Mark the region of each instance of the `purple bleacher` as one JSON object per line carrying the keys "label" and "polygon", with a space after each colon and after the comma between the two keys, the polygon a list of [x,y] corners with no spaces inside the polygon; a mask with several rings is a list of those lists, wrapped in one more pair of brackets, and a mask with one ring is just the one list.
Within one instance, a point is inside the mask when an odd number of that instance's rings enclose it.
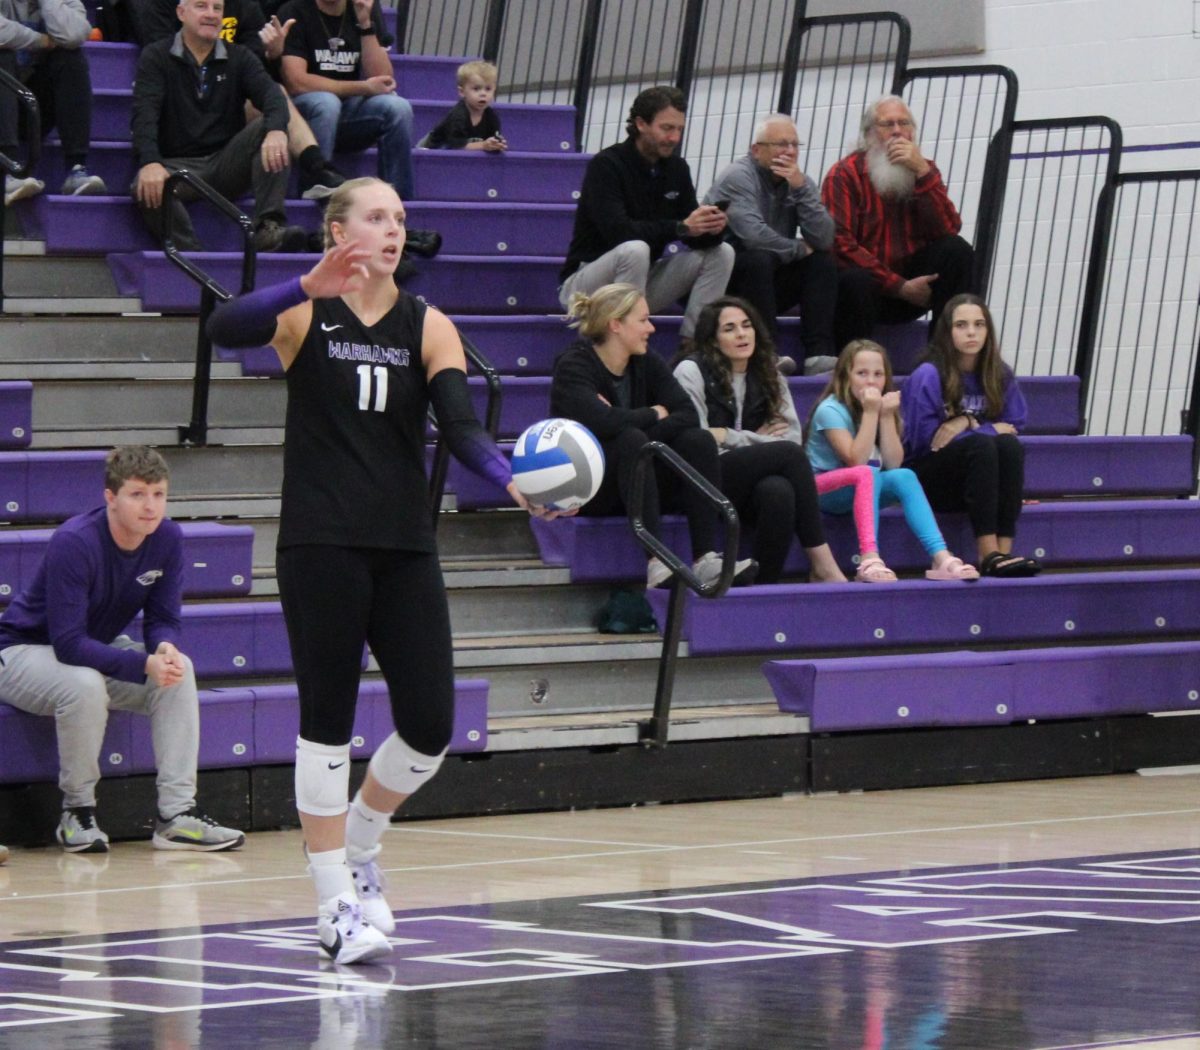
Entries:
{"label": "purple bleacher", "polygon": [[[299,729],[299,703],[296,685],[254,686],[254,741],[255,761],[261,763],[290,763],[294,761],[295,743]],[[351,745],[352,758],[366,758],[395,730],[385,682],[375,679],[361,682]],[[453,754],[486,750],[488,681],[479,679],[455,679],[455,726],[449,749]]]}
{"label": "purple bleacher", "polygon": [[[57,780],[58,758],[54,718],[32,715],[0,702],[0,783],[14,783]],[[102,775],[123,775],[130,772],[133,726],[134,720],[140,717],[128,712],[115,710],[110,712],[100,753],[100,767]]]}
{"label": "purple bleacher", "polygon": [[[494,107],[502,123],[505,137],[513,149],[528,152],[563,153],[573,151],[575,114],[574,106],[515,104],[500,102]],[[93,90],[92,141],[129,143],[131,136],[132,88],[105,88]],[[453,104],[452,99],[423,99],[409,97],[413,112],[413,139],[418,140],[434,128],[447,113]]]}
{"label": "purple bleacher", "polygon": [[[183,593],[185,597],[241,596],[249,593],[252,581],[253,528],[245,525],[230,525],[212,522],[180,522],[183,535],[184,563]],[[30,581],[40,565],[53,529],[11,530],[0,533],[0,604],[5,604]],[[92,505],[99,505],[99,498],[94,498]],[[79,510],[87,510],[87,505],[80,505]]]}
{"label": "purple bleacher", "polygon": [[1192,460],[1193,440],[1188,436],[1087,436],[1079,437],[1036,436],[1021,439],[1026,451],[1025,472],[1025,493],[1030,496],[1131,494],[1187,496],[1193,493],[1195,482]]}
{"label": "purple bleacher", "polygon": [[762,667],[782,710],[808,716],[813,732],[853,731],[921,726],[1004,724],[1032,720],[1087,718],[1167,711],[1200,711],[1200,642],[1176,642],[1097,647],[919,654],[838,659],[769,661]]}
{"label": "purple bleacher", "polygon": [[0,385],[0,448],[6,449],[25,448],[30,444],[32,433],[32,383],[25,381],[2,381]]}
{"label": "purple bleacher", "polygon": [[[1030,381],[1030,430],[1036,434],[1068,431],[1077,423],[1078,381],[1075,377],[1058,378],[1045,377]],[[499,436],[515,437],[529,425],[548,416],[551,379],[547,376],[504,376],[502,380],[502,407]],[[828,377],[820,376],[808,377],[794,376],[788,380],[800,419],[805,421]],[[472,377],[470,383],[474,390],[476,410],[482,420],[486,399],[486,388],[481,377]]]}
{"label": "purple bleacher", "polygon": [[928,323],[925,319],[916,321],[893,324],[877,325],[871,337],[887,349],[894,372],[900,374],[907,374],[911,372],[928,344]]}
{"label": "purple bleacher", "polygon": [[[590,155],[511,151],[504,154],[489,154],[478,151],[414,150],[415,199],[475,202],[498,201],[533,203],[572,203],[575,199]],[[119,194],[131,187],[136,175],[133,154],[127,142],[107,142],[94,140],[89,151],[89,170],[104,179],[111,193]],[[61,146],[55,141],[46,141],[37,173],[51,188],[61,185],[65,175]],[[378,151],[371,149],[357,153],[335,155],[335,166],[349,176],[378,174]],[[13,205],[20,215],[31,209],[31,200]]]}
{"label": "purple bleacher", "polygon": [[[1070,565],[1109,567],[1147,563],[1200,562],[1200,502],[1185,500],[1106,500],[1091,502],[1059,502],[1030,505],[1024,509],[1018,525],[1017,547],[1051,567]],[[530,523],[544,563],[569,567],[572,582],[642,581],[645,574],[645,557],[624,517],[578,517],[548,521],[533,519]],[[929,560],[897,508],[888,508],[880,515],[879,546],[886,563],[897,571],[915,572],[927,569]],[[849,570],[859,549],[851,515],[824,515],[823,520],[827,539],[840,565]],[[974,540],[966,514],[939,514],[938,520],[949,548],[969,561],[975,561]],[[688,553],[686,526],[682,517],[666,516],[663,539],[673,550]],[[794,541],[784,568],[790,575],[808,572],[808,563],[798,543]],[[750,536],[743,536],[742,552],[750,552]]]}
{"label": "purple bleacher", "polygon": [[[788,584],[735,588],[718,600],[699,599],[689,591],[685,597],[683,635],[692,656],[798,650],[851,649],[861,651],[899,647],[961,646],[1003,643],[1053,643],[1151,635],[1169,636],[1200,631],[1200,570],[1181,569],[1169,575],[1154,571],[1048,575],[1026,580],[983,580],[973,583],[939,583],[903,580],[886,585],[838,584]],[[660,623],[665,623],[668,590],[646,592]]]}
{"label": "purple bleacher", "polygon": [[106,453],[102,450],[76,450],[65,452],[0,452],[0,520],[14,522],[63,520],[85,508],[96,505],[101,497],[103,485],[103,464]]}
{"label": "purple bleacher", "polygon": [[[562,260],[525,256],[501,257],[443,255],[419,262],[419,272],[405,283],[406,290],[446,311],[510,311],[548,310],[557,308],[557,273]],[[120,294],[140,298],[144,310],[179,313],[199,310],[199,286],[160,252],[113,253],[107,257]],[[314,264],[315,255],[262,254],[257,259],[258,286],[281,281],[303,274]],[[230,253],[195,253],[198,264],[225,287],[236,288],[240,279],[241,255]]]}
{"label": "purple bleacher", "polygon": [[[199,696],[199,742],[198,765],[201,769],[224,768],[252,765],[255,761],[254,734],[254,691],[249,688],[203,690]],[[124,775],[151,773],[158,769],[154,754],[150,720],[146,717],[134,717],[131,726],[130,760],[120,771]]]}
{"label": "purple bleacher", "polygon": [[[439,231],[443,237],[445,253],[463,255],[556,255],[569,240],[574,213],[573,205],[448,203],[415,201],[406,205],[410,228]],[[84,197],[43,194],[34,199],[25,235],[44,238],[48,254],[102,254],[153,250],[158,246],[141,219],[133,200],[127,196]],[[241,251],[241,236],[236,226],[205,204],[191,208],[197,236],[207,249],[216,252]],[[323,216],[316,202],[294,201],[288,203],[288,221],[313,231],[319,228]],[[243,200],[239,205],[249,213],[252,202]],[[0,413],[0,428],[6,418]],[[8,430],[0,429],[0,440]]]}

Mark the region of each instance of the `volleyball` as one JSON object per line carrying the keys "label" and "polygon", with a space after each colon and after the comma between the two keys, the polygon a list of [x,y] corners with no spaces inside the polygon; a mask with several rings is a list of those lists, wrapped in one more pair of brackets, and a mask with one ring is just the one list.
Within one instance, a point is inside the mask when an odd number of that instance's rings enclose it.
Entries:
{"label": "volleyball", "polygon": [[595,496],[601,484],[605,467],[602,449],[593,434],[582,425],[570,419],[555,418],[534,423],[523,432],[517,440],[512,460],[513,478],[519,490],[530,502],[557,510],[569,510],[582,506]]}

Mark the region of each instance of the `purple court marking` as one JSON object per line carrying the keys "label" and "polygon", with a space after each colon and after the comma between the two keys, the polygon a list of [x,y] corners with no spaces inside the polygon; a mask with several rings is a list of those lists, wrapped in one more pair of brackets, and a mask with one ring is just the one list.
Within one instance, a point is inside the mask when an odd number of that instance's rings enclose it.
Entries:
{"label": "purple court marking", "polygon": [[[1092,1017],[1092,1002],[1117,993],[1096,986],[1095,972],[1065,981],[1072,995],[1041,995],[1044,981],[1035,973],[1025,978],[1022,1020],[1009,1041],[973,1042],[972,1047],[1105,1047],[1190,1034],[1197,1024],[1194,968],[1169,961],[1193,958],[1200,941],[1200,852],[1161,853],[822,878],[625,898],[528,901],[398,914],[393,955],[376,965],[348,968],[323,964],[311,919],[0,945],[0,1032],[66,1023],[82,1039],[94,1024],[104,1046],[133,1045],[147,1022],[173,1015],[203,1017],[205,1027],[234,1024],[247,1042],[222,1037],[223,1046],[263,1045],[276,1025],[287,1026],[297,1046],[337,1011],[373,1008],[396,1038],[403,1030],[406,995],[444,994],[469,1019],[500,995],[514,1017],[546,1010],[546,1002],[569,1003],[582,1014],[635,1009],[621,995],[640,1000],[654,972],[671,971],[670,983],[693,1002],[724,994],[736,1002],[769,987],[780,1010],[807,1011],[813,997],[795,999],[796,987],[836,986],[849,996],[862,980],[868,990],[855,1026],[871,1025],[881,978],[894,984],[897,1002],[905,981],[925,980],[908,992],[925,998],[905,1016],[893,1009],[889,1024],[931,1023],[933,1001],[947,1025],[956,986],[955,966],[994,956],[1003,976],[1019,957],[1021,970],[1039,965],[1057,974],[1065,964],[1087,970],[1103,957],[1113,982],[1126,981],[1141,952],[1150,969],[1174,975],[1176,986],[1168,1002],[1129,1019],[1121,1016],[1080,1027],[1079,1017]],[[611,984],[544,985],[579,978],[604,979]],[[896,1045],[937,1047],[969,1044],[913,1041]],[[269,1013],[226,1014],[244,1006]]]}

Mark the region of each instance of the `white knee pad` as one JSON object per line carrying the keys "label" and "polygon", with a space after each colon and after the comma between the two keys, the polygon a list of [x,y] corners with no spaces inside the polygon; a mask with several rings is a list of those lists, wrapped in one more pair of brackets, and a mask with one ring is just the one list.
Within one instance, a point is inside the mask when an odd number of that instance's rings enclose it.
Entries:
{"label": "white knee pad", "polygon": [[296,745],[295,778],[295,791],[297,807],[300,812],[316,816],[336,816],[346,812],[348,805],[350,762],[350,745],[324,745],[298,738]]}
{"label": "white knee pad", "polygon": [[435,774],[442,763],[445,752],[435,756],[429,756],[413,750],[399,737],[398,733],[393,732],[374,753],[369,764],[369,770],[379,784],[387,790],[399,794],[410,795],[414,793]]}

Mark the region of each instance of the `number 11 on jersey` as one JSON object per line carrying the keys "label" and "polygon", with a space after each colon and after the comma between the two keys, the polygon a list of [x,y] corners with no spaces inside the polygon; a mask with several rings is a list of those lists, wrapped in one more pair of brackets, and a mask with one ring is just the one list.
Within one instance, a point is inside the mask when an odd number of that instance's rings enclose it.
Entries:
{"label": "number 11 on jersey", "polygon": [[[361,411],[367,411],[372,409],[377,412],[385,412],[388,390],[388,374],[386,366],[372,366],[364,364],[357,367],[357,372],[359,380],[359,391],[358,406]],[[371,403],[372,386],[374,386],[374,404]],[[372,380],[372,371],[374,375],[374,384]]]}

